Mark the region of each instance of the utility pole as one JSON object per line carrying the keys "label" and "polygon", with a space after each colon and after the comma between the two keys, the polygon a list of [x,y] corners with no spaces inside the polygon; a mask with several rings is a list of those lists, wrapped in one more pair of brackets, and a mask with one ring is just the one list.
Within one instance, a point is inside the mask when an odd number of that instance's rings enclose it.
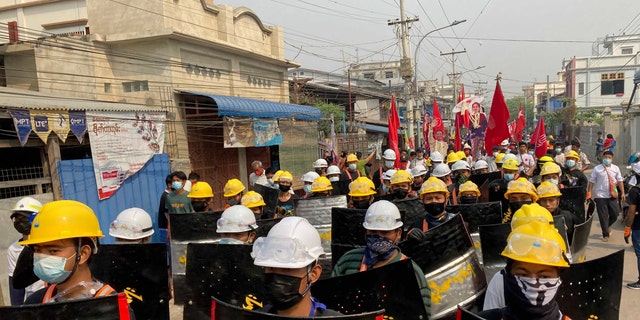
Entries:
{"label": "utility pole", "polygon": [[411,98],[411,90],[410,89],[413,83],[413,65],[411,58],[409,44],[409,38],[408,27],[411,23],[420,20],[416,17],[408,19],[407,18],[405,13],[404,0],[400,0],[400,20],[397,19],[388,21],[388,25],[399,25],[398,30],[402,51],[402,57],[400,62],[401,76],[404,81],[404,90],[403,90],[407,112],[406,113],[406,117],[408,125],[408,133],[410,141],[414,141],[414,102]]}
{"label": "utility pole", "polygon": [[478,92],[477,90],[479,96],[483,96],[484,94],[485,87],[483,87],[489,83],[486,81],[472,81],[472,83],[478,85]]}

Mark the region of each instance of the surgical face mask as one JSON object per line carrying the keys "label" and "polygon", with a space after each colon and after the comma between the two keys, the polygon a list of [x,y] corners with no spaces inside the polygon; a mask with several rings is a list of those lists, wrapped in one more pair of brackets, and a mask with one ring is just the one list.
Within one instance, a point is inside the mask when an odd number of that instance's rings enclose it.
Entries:
{"label": "surgical face mask", "polygon": [[207,206],[207,204],[208,203],[199,201],[200,202],[192,202],[192,206],[195,212],[204,212]]}
{"label": "surgical face mask", "polygon": [[274,189],[279,189],[279,184],[278,183],[274,183],[273,186]]}
{"label": "surgical face mask", "polygon": [[477,203],[478,197],[474,196],[462,196],[460,199],[460,203],[465,204],[473,204]]}
{"label": "surgical face mask", "polygon": [[508,182],[513,180],[515,176],[515,174],[509,173],[505,173],[503,176],[504,180]]}
{"label": "surgical face mask", "polygon": [[290,190],[291,186],[285,185],[287,186],[283,185],[279,185],[279,190],[283,192],[288,192]]}
{"label": "surgical face mask", "polygon": [[611,160],[611,159],[606,158],[602,160],[603,164],[606,166],[610,165],[612,161]]}
{"label": "surgical face mask", "polygon": [[444,203],[430,202],[432,203],[425,204],[423,205],[425,209],[426,212],[430,215],[434,217],[436,217],[442,214],[445,210],[445,203]]}
{"label": "surgical face mask", "polygon": [[218,243],[221,244],[233,244],[237,245],[240,244],[244,244],[246,243],[242,241],[234,238],[221,238]]}
{"label": "surgical face mask", "polygon": [[339,177],[337,176],[331,176],[333,177],[329,177],[329,179],[331,182],[335,182],[339,181]]}
{"label": "surgical face mask", "polygon": [[494,158],[498,156],[497,155],[500,153],[498,152],[494,152],[492,153]]}
{"label": "surgical face mask", "polygon": [[357,169],[357,164],[353,163],[352,163],[348,165],[349,170],[354,171]]}
{"label": "surgical face mask", "polygon": [[529,200],[525,200],[527,201],[519,201],[509,202],[509,206],[511,210],[512,215],[513,214],[518,210],[525,204],[530,204],[533,202]]}
{"label": "surgical face mask", "polygon": [[386,160],[384,163],[385,167],[389,168],[393,168],[395,164],[395,161],[391,160]]}
{"label": "surgical face mask", "polygon": [[30,234],[30,231],[31,225],[28,220],[17,220],[13,222],[13,227],[14,225],[15,230],[24,235],[26,235]]}
{"label": "surgical face mask", "polygon": [[[306,288],[302,295],[299,291],[300,283],[304,278],[272,273],[265,273],[264,277],[267,294],[271,302],[277,310],[285,310],[291,308],[301,301],[308,291],[310,287],[310,282],[308,279]],[[307,278],[310,278],[307,273]]]}
{"label": "surgical face mask", "polygon": [[551,183],[557,186],[558,184],[558,180],[554,179],[547,179],[549,180],[544,180]]}
{"label": "surgical face mask", "polygon": [[562,149],[560,148],[555,148],[555,152],[557,153],[561,153]]}
{"label": "surgical face mask", "polygon": [[366,200],[353,201],[353,204],[356,209],[368,209],[369,205],[369,199],[364,199]]}
{"label": "surgical face mask", "polygon": [[312,193],[311,189],[312,191],[312,185],[308,185],[308,184],[303,186],[303,189],[306,194],[310,194]]}
{"label": "surgical face mask", "polygon": [[58,284],[63,282],[71,275],[71,271],[66,271],[65,269],[66,261],[77,255],[74,253],[70,258],[66,258],[38,253],[34,253],[34,263],[33,270],[36,276],[43,281],[49,283]]}
{"label": "surgical face mask", "polygon": [[227,200],[227,204],[230,206],[232,206],[240,204],[238,200],[234,197],[235,198],[231,198]]}
{"label": "surgical face mask", "polygon": [[529,156],[530,155],[534,155],[534,151],[528,151]]}
{"label": "surgical face mask", "polygon": [[181,190],[183,186],[182,182],[178,181],[173,181],[172,184],[172,188],[176,191]]}
{"label": "surgical face mask", "polygon": [[269,185],[273,186],[274,184],[274,183],[273,179],[269,178],[267,180]]}
{"label": "surgical face mask", "polygon": [[408,190],[401,188],[397,189],[395,189],[393,193],[395,198],[398,199],[402,199],[406,198],[407,194],[408,194]]}
{"label": "surgical face mask", "polygon": [[385,193],[388,193],[389,191],[389,187],[385,184],[384,183],[380,186],[382,187],[382,191]]}
{"label": "surgical face mask", "polygon": [[576,164],[575,160],[571,159],[572,160],[567,160],[566,162],[566,166],[569,168],[571,168],[575,166]]}

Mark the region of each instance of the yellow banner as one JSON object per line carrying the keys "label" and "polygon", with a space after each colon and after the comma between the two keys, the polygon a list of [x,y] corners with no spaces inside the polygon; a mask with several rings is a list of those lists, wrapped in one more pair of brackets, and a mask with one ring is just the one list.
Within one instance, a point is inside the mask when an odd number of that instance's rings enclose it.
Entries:
{"label": "yellow banner", "polygon": [[44,143],[47,143],[47,138],[53,130],[63,143],[66,141],[70,128],[68,111],[63,111],[59,110],[53,111],[35,110],[31,110],[32,131],[36,133]]}
{"label": "yellow banner", "polygon": [[57,111],[53,111],[47,112],[49,120],[49,123],[53,132],[56,134],[63,143],[66,142],[67,137],[70,131],[70,126],[69,115],[68,111],[64,110],[59,110]]}

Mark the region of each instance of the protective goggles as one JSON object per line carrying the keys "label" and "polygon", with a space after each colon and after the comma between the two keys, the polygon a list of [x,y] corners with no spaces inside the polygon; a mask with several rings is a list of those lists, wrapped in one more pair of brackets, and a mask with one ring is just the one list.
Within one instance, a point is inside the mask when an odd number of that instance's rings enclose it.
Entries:
{"label": "protective goggles", "polygon": [[251,255],[255,260],[256,265],[272,266],[277,267],[272,263],[281,264],[297,264],[303,262],[307,264],[315,260],[317,258],[312,256],[306,251],[306,247],[298,239],[267,237],[259,237],[254,243]]}
{"label": "protective goggles", "polygon": [[563,260],[564,253],[560,246],[556,242],[545,239],[524,234],[516,233],[517,234],[512,234],[508,241],[507,247],[505,249],[505,253],[513,256],[527,258],[539,261],[542,263],[557,263]]}

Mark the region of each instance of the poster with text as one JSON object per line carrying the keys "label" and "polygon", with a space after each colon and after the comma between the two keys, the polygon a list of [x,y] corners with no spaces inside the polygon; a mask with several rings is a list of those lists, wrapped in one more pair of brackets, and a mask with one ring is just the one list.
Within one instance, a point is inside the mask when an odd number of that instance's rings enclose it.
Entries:
{"label": "poster with text", "polygon": [[124,180],[139,171],[153,155],[163,153],[166,114],[162,113],[122,112],[92,112],[86,111],[86,119],[90,142],[96,180],[100,200],[106,199],[113,195]]}
{"label": "poster with text", "polygon": [[253,118],[253,127],[255,136],[254,141],[254,146],[258,147],[278,145],[282,145],[282,136],[280,132],[277,119],[273,119]]}

